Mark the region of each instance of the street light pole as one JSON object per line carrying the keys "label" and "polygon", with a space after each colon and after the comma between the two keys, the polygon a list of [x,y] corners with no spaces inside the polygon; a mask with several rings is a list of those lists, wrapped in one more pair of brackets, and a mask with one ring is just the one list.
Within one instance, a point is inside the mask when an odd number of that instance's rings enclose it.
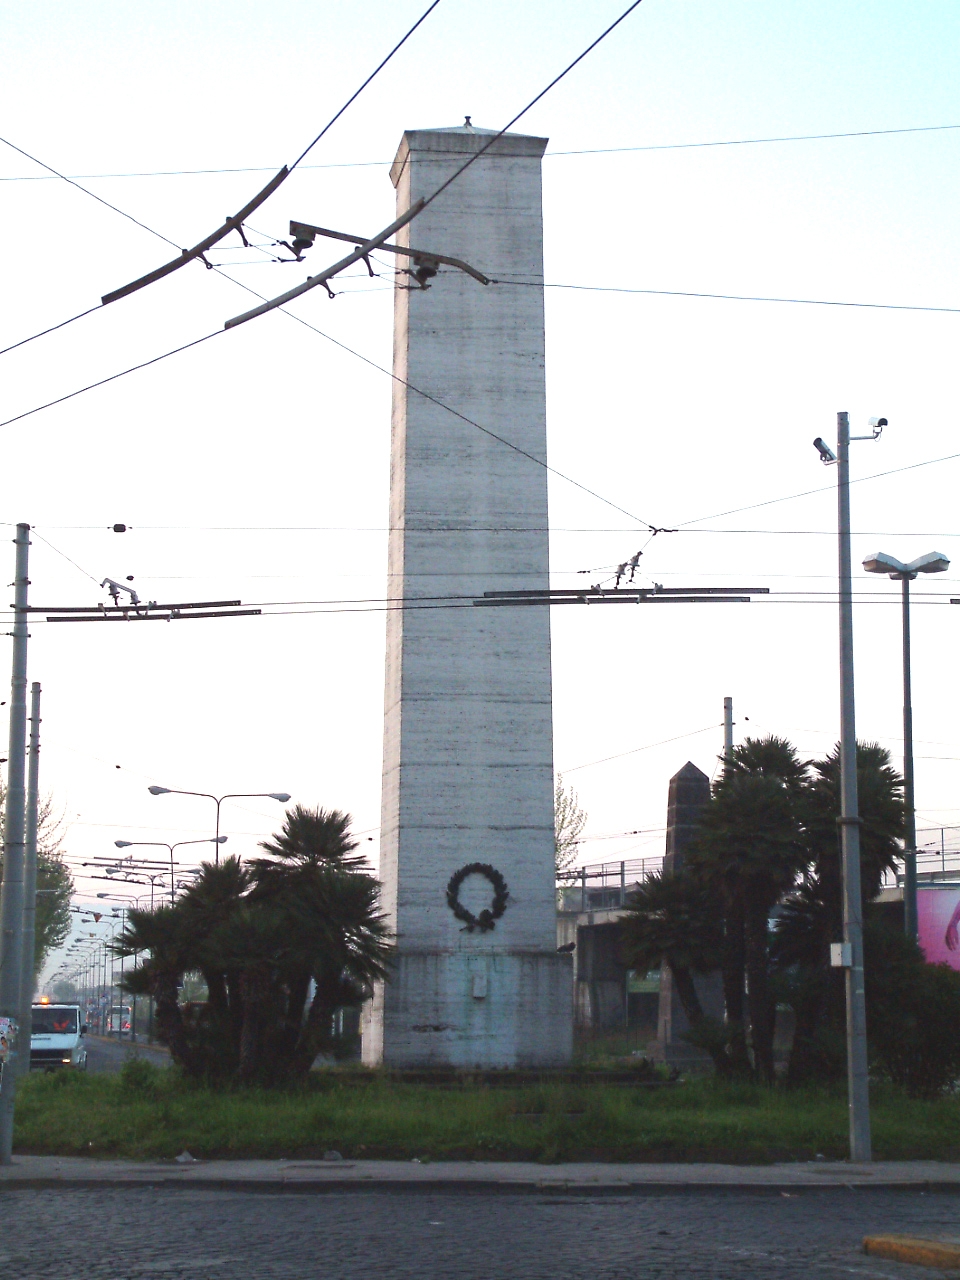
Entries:
{"label": "street light pole", "polygon": [[902,596],[902,661],[903,667],[904,807],[904,925],[906,936],[916,941],[918,931],[917,866],[913,729],[910,620],[909,611],[910,576],[905,574],[901,578]]}
{"label": "street light pole", "polygon": [[3,835],[4,871],[0,902],[0,1017],[10,1018],[6,1061],[0,1072],[0,1165],[11,1164],[15,1096],[19,1051],[30,1055],[30,1027],[16,1027],[21,1011],[21,973],[24,894],[24,835],[25,805],[27,646],[28,570],[30,525],[20,522],[16,532],[15,602],[14,607],[7,787],[4,806]]}
{"label": "street light pole", "polygon": [[945,555],[936,552],[928,553],[906,564],[881,551],[864,558],[863,565],[868,572],[883,574],[901,582],[902,596],[903,727],[904,747],[903,777],[904,781],[904,925],[906,936],[915,941],[918,935],[917,867],[911,659],[910,606],[909,584],[921,573],[945,572],[951,562]]}
{"label": "street light pole", "polygon": [[[219,851],[219,845],[227,841],[228,837],[222,837],[218,834],[214,839],[209,838],[171,843],[159,841],[140,841],[134,842],[122,840],[115,840],[115,846],[119,848],[140,847],[163,847],[169,849],[171,883],[170,892],[172,905],[175,899],[175,873],[174,850],[180,847],[200,843],[215,843],[217,847],[217,862]],[[153,907],[152,895],[151,897],[151,911]],[[151,879],[151,892],[153,883]]]}
{"label": "street light pole", "polygon": [[[35,946],[37,882],[37,850],[39,813],[40,683],[34,682],[31,687],[31,702],[29,756],[27,774],[25,825],[24,896],[22,937],[20,1026],[25,1029],[32,1027],[32,1007],[35,977],[34,966]],[[22,1076],[30,1075],[30,1054],[26,1052],[20,1056],[19,1070]]]}
{"label": "street light pole", "polygon": [[220,806],[225,799],[232,798],[270,798],[282,803],[288,802],[291,798],[288,793],[231,793],[218,797],[209,793],[200,793],[151,785],[147,790],[154,796],[165,794],[178,794],[212,799],[216,804],[215,841],[217,845],[216,856],[216,862],[219,863],[219,846],[221,842],[219,834],[220,818]]}

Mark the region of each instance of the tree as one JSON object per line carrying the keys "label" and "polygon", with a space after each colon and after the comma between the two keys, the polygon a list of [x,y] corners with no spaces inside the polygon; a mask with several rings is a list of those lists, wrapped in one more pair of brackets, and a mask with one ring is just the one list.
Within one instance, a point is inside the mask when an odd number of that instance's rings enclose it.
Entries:
{"label": "tree", "polygon": [[[793,885],[806,860],[797,808],[807,769],[788,740],[772,736],[761,739],[749,738],[734,749],[701,816],[701,831],[687,857],[687,866],[706,888],[713,888],[723,921],[722,972],[731,1070],[742,1073],[755,1072],[768,1082],[774,1078],[773,1044],[775,1024],[775,1004],[772,986],[768,918],[784,893]],[[751,1060],[748,1051],[745,1011],[749,1016]]]}
{"label": "tree", "polygon": [[557,774],[555,785],[555,855],[556,877],[558,881],[574,878],[574,868],[581,835],[587,821],[587,813],[580,807],[578,795],[573,788],[564,786],[562,775]]}
{"label": "tree", "polygon": [[[796,1031],[788,1071],[788,1080],[823,1079],[843,1071],[844,997],[842,975],[829,965],[829,944],[841,937],[841,880],[838,831],[839,804],[839,749],[820,761],[802,762],[786,739],[748,739],[733,751],[700,818],[700,828],[670,889],[665,881],[638,895],[624,925],[625,946],[637,957],[658,951],[681,976],[676,988],[694,1029],[690,1038],[704,1044],[697,1026],[699,1013],[682,970],[701,973],[711,950],[702,943],[716,926],[720,933],[714,965],[722,973],[725,1011],[724,1036],[709,1047],[719,1072],[753,1074],[769,1082],[774,1076],[773,1037],[777,999],[786,1000],[796,1013]],[[939,1067],[932,1057],[937,1039],[923,1029],[943,1022],[932,1015],[903,1022],[895,992],[916,992],[917,1007],[929,1008],[940,983],[946,1007],[952,1008],[948,977],[927,975],[885,938],[881,911],[869,905],[879,892],[885,872],[894,866],[903,832],[902,779],[891,766],[889,754],[875,743],[857,744],[863,890],[876,964],[867,980],[868,1030],[875,1053],[893,1078],[918,1091],[941,1078],[950,1054],[941,1054]],[[915,1066],[907,1071],[908,1054],[898,1054],[897,1045],[914,1045]],[[679,949],[685,937],[688,954]]]}
{"label": "tree", "polygon": [[[62,819],[54,814],[52,799],[48,796],[42,800],[38,814],[37,889],[44,891],[37,894],[36,907],[34,950],[34,977],[39,974],[50,952],[60,946],[70,933],[70,903],[74,889],[73,877],[63,859],[63,838]],[[0,825],[2,823],[6,789],[0,788]],[[2,850],[0,850],[0,884],[3,876]]]}
{"label": "tree", "polygon": [[[793,1082],[843,1075],[845,1056],[843,1031],[845,1006],[842,971],[830,967],[829,947],[842,937],[840,837],[837,822],[840,812],[840,750],[838,744],[826,758],[811,763],[812,774],[802,792],[800,810],[807,855],[803,873],[783,903],[773,939],[774,958],[783,976],[783,992],[795,1010],[796,1022],[788,1079]],[[875,743],[857,743],[857,765],[863,902],[869,905],[879,893],[884,873],[894,869],[904,831],[903,780],[891,764],[889,752]],[[873,1022],[868,1006],[868,1033]]]}
{"label": "tree", "polygon": [[715,972],[720,965],[723,946],[723,923],[713,893],[700,879],[685,869],[669,874],[652,875],[630,896],[621,924],[621,954],[626,964],[642,973],[666,963],[670,968],[680,1002],[690,1024],[689,1040],[710,1052],[718,1074],[728,1074],[727,1035],[724,1026],[704,1013],[695,985],[694,975]]}
{"label": "tree", "polygon": [[[157,1031],[183,1069],[193,1077],[273,1085],[292,1085],[304,1079],[318,1053],[331,1046],[336,1009],[358,1005],[370,995],[373,981],[386,977],[390,950],[387,930],[378,908],[378,887],[349,834],[350,817],[337,811],[296,807],[287,812],[281,833],[260,846],[267,856],[243,865],[233,857],[216,866],[206,863],[196,881],[175,903],[150,912],[130,911],[129,925],[116,946],[119,954],[147,953],[127,980],[128,990],[155,996]],[[206,985],[206,1001],[183,1004],[177,990],[186,972],[199,972]]]}

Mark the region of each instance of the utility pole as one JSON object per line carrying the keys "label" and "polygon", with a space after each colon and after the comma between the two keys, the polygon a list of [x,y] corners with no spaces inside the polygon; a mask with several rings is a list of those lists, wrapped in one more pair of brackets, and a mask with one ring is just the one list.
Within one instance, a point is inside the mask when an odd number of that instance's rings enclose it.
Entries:
{"label": "utility pole", "polygon": [[847,1021],[848,1103],[851,1159],[857,1163],[872,1160],[866,1032],[860,855],[855,710],[849,487],[849,419],[846,411],[838,414],[838,512],[841,714],[841,838],[843,931]]}
{"label": "utility pole", "polygon": [[727,764],[731,763],[733,752],[733,701],[731,697],[724,697],[724,759]]}
{"label": "utility pole", "polygon": [[21,965],[21,1004],[20,1008],[21,1050],[19,1056],[19,1074],[26,1077],[30,1071],[30,1043],[35,973],[34,969],[38,855],[40,711],[41,684],[33,682],[31,686],[30,732],[27,773],[25,828],[23,931]]}
{"label": "utility pole", "polygon": [[0,1165],[11,1164],[16,1079],[18,1072],[18,1053],[25,1051],[29,1058],[30,1027],[17,1029],[21,1003],[21,971],[24,894],[24,849],[26,726],[28,567],[30,525],[19,522],[15,539],[16,553],[15,589],[7,786],[4,815],[4,872],[0,902],[0,1018],[9,1019],[7,1056],[0,1078]]}

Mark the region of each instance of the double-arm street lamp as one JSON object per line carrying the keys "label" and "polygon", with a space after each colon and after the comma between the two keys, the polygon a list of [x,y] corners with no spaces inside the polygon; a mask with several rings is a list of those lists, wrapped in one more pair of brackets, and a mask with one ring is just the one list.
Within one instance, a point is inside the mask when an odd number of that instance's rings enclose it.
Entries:
{"label": "double-arm street lamp", "polygon": [[868,572],[886,575],[902,584],[902,617],[904,802],[905,812],[904,851],[904,919],[906,936],[915,940],[918,934],[917,866],[914,774],[909,603],[909,584],[921,573],[937,573],[947,571],[950,562],[946,555],[933,551],[906,564],[882,551],[864,558],[863,566]]}
{"label": "double-arm street lamp", "polygon": [[215,843],[217,856],[216,860],[219,861],[219,845],[227,841],[228,837],[220,837],[219,832],[215,838],[205,838],[171,843],[156,841],[145,842],[141,841],[133,842],[122,840],[115,840],[115,846],[119,848],[140,847],[163,847],[168,849],[170,854],[171,898],[171,903],[174,903],[176,878],[175,871],[174,850],[183,846],[201,843]]}
{"label": "double-arm street lamp", "polygon": [[216,861],[219,862],[219,846],[221,842],[219,834],[220,818],[220,807],[223,801],[230,798],[270,798],[282,803],[288,802],[292,797],[286,793],[230,793],[218,797],[209,793],[199,793],[150,785],[147,790],[155,797],[164,794],[178,794],[212,799],[216,805],[216,815],[215,840],[217,844]]}

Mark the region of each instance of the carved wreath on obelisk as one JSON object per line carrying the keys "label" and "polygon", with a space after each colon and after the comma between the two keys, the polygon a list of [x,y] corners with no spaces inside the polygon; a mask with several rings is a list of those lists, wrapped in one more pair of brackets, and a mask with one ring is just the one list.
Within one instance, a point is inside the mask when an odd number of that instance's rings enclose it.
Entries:
{"label": "carved wreath on obelisk", "polygon": [[[463,931],[472,932],[476,931],[485,932],[495,929],[495,921],[504,914],[509,897],[508,886],[502,874],[490,864],[472,863],[464,866],[453,875],[448,883],[446,893],[448,905],[456,917],[465,923]],[[478,915],[474,915],[460,902],[459,895],[462,882],[471,875],[479,875],[485,877],[490,883],[493,889],[493,899],[490,907],[482,910]]]}

